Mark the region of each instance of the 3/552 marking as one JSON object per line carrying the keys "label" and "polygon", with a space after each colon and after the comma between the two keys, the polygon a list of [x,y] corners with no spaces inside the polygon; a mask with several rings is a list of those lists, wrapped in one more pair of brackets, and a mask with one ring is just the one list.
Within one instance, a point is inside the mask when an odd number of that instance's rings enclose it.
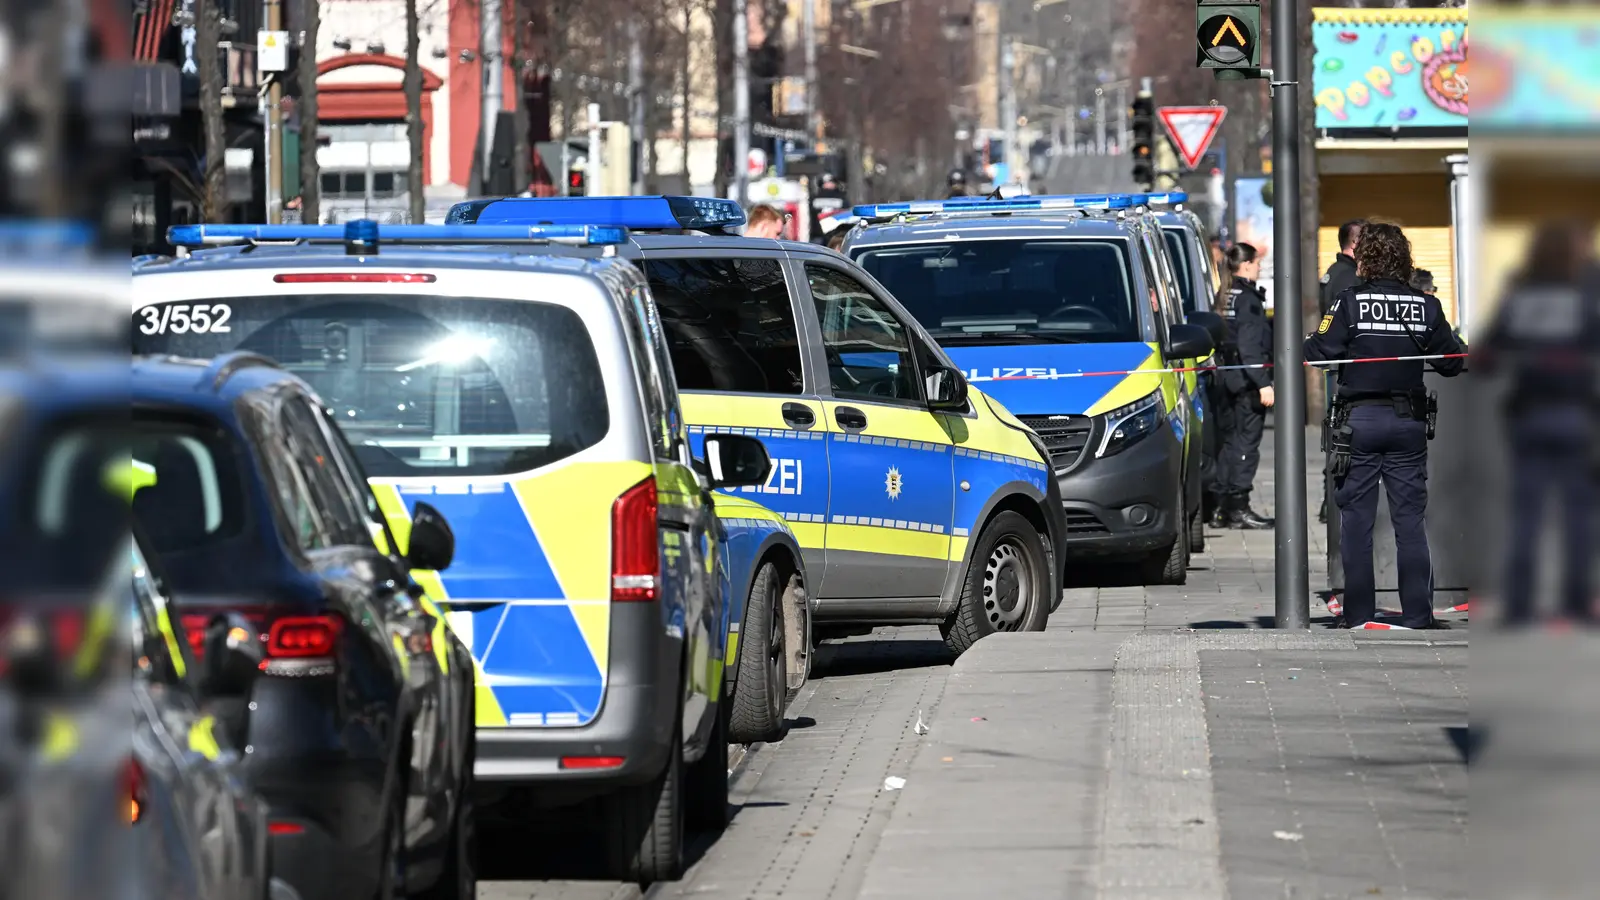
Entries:
{"label": "3/552 marking", "polygon": [[230,319],[233,312],[228,304],[170,304],[145,307],[138,311],[142,320],[139,325],[140,332],[147,335],[196,333],[201,334],[231,332]]}

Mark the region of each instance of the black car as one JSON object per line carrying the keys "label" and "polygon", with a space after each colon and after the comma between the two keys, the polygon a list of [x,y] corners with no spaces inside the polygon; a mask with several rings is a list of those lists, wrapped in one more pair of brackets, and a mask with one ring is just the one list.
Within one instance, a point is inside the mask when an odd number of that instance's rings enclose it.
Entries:
{"label": "black car", "polygon": [[471,786],[475,747],[473,660],[409,572],[446,570],[454,554],[454,536],[435,508],[418,503],[404,544],[389,532],[355,455],[311,388],[259,355],[235,353],[208,362],[168,358],[135,360],[130,379],[134,518],[165,571],[190,648],[203,660],[216,616],[238,616],[260,635],[261,662],[231,706],[215,705],[229,737],[246,751],[245,775],[269,806],[274,867],[305,900],[383,897],[471,898],[475,896]]}

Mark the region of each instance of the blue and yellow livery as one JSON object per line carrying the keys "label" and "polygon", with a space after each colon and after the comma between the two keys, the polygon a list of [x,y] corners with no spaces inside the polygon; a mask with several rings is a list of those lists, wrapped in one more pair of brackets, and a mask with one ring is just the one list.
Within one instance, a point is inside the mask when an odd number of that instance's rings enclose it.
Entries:
{"label": "blue and yellow livery", "polygon": [[1071,558],[1103,557],[1136,563],[1146,583],[1184,583],[1190,550],[1200,548],[1201,438],[1205,414],[1193,367],[1211,354],[1211,335],[1185,320],[1182,288],[1159,224],[1146,206],[1183,201],[1182,195],[1100,195],[1003,201],[942,201],[856,209],[864,221],[847,238],[843,251],[904,302],[970,381],[1001,402],[1044,439],[1064,505]]}
{"label": "blue and yellow livery", "polygon": [[[219,246],[170,265],[140,267],[141,302],[136,301],[135,338],[162,352],[199,357],[240,349],[271,357],[313,385],[368,475],[374,508],[404,553],[418,508],[435,510],[454,530],[457,551],[446,571],[413,573],[426,594],[417,605],[440,620],[435,642],[448,630],[471,652],[476,726],[475,776],[489,801],[512,796],[548,806],[591,800],[599,804],[616,877],[644,882],[672,878],[681,870],[681,837],[687,818],[716,827],[726,810],[728,743],[777,737],[788,690],[804,680],[809,647],[806,571],[797,540],[780,518],[752,503],[713,491],[766,483],[773,464],[759,440],[735,433],[689,436],[663,328],[641,271],[614,253],[622,228],[562,223],[506,229],[361,224],[345,226],[205,226],[176,235],[184,241]],[[778,640],[768,648],[739,627],[751,619],[775,624]],[[558,245],[585,249],[571,255],[551,251]]]}

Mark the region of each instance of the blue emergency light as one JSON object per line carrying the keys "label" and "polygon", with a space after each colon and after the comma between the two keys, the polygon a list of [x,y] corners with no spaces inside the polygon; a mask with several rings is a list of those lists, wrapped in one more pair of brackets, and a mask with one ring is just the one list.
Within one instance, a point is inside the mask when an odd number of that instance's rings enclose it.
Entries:
{"label": "blue emergency light", "polygon": [[0,247],[39,249],[77,249],[93,245],[96,239],[96,230],[92,224],[68,221],[25,220],[0,220]]}
{"label": "blue emergency light", "polygon": [[468,225],[382,225],[370,220],[358,220],[340,225],[196,225],[174,226],[168,230],[168,243],[182,247],[220,246],[247,243],[304,242],[345,244],[349,254],[374,255],[382,244],[456,244],[555,243],[586,246],[623,244],[628,240],[626,228],[608,225],[506,225],[491,227]]}
{"label": "blue emergency light", "polygon": [[1037,211],[1072,210],[1108,210],[1127,209],[1136,204],[1132,196],[1115,194],[1097,194],[1093,195],[1045,195],[1017,197],[1013,199],[991,200],[979,198],[958,198],[946,200],[930,200],[855,206],[852,211],[855,216],[865,219],[884,219],[892,217],[943,214],[988,214]]}
{"label": "blue emergency light", "polygon": [[1171,191],[1169,192],[1147,193],[1133,195],[1137,204],[1147,206],[1175,206],[1186,202],[1189,196],[1183,191]]}
{"label": "blue emergency light", "polygon": [[457,204],[447,217],[448,221],[480,226],[507,225],[555,225],[600,223],[640,231],[720,231],[745,225],[747,220],[742,207],[735,200],[690,196],[583,196],[579,197],[513,198]]}

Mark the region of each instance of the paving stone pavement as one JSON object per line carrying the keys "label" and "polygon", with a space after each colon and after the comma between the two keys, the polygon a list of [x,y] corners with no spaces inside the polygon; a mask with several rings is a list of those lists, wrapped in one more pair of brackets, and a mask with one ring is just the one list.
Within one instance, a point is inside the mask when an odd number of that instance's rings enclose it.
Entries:
{"label": "paving stone pavement", "polygon": [[[686,879],[648,892],[659,898],[1003,898],[1102,897],[1108,900],[1374,896],[1465,897],[1465,771],[1450,742],[1466,721],[1466,631],[1434,633],[1273,632],[1274,532],[1211,532],[1184,586],[1139,587],[1118,570],[1083,566],[1045,633],[987,638],[954,665],[933,627],[896,628],[824,646],[813,675],[787,713],[795,725],[783,742],[753,748],[731,786],[736,815],[722,837],[694,840]],[[636,888],[598,881],[540,881],[547,872],[536,865],[480,885],[480,900],[625,900],[641,896]],[[1273,472],[1269,430],[1255,496],[1257,510],[1270,514]],[[1311,586],[1326,585],[1322,528],[1310,521]],[[903,790],[885,789],[890,775],[907,779]],[[557,856],[584,853],[580,844],[564,846]],[[932,733],[912,732],[919,714]],[[1319,473],[1307,469],[1313,500]]]}

